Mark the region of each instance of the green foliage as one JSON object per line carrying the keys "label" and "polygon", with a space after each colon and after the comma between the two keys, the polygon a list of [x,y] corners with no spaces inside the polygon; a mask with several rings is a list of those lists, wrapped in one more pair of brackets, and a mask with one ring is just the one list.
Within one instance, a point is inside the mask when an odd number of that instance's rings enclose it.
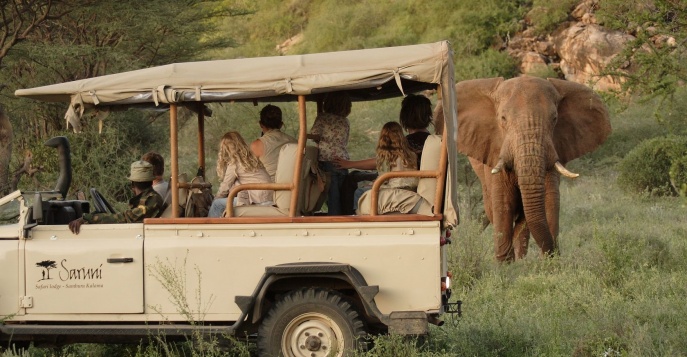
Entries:
{"label": "green foliage", "polygon": [[[68,133],[63,134],[70,140],[72,169],[73,173],[70,194],[72,198],[77,191],[88,192],[91,187],[97,188],[113,205],[117,202],[123,203],[115,208],[126,209],[125,203],[133,194],[129,186],[128,178],[131,163],[137,160],[157,142],[167,142],[168,132],[167,126],[151,122],[144,112],[139,111],[113,112],[105,121],[101,133],[98,132],[97,120],[90,119],[81,134]],[[45,167],[39,174],[39,187],[32,187],[30,179],[24,178],[20,186],[44,190],[54,188],[59,174],[58,159],[55,149],[43,145],[44,139],[24,134],[24,143],[34,153],[34,161]]]}
{"label": "green foliage", "polygon": [[276,46],[294,35],[302,34],[303,41],[290,47],[288,54],[294,54],[403,45],[449,40],[455,49],[457,77],[463,79],[491,76],[511,77],[516,73],[514,61],[504,53],[493,50],[521,28],[520,20],[529,7],[528,1],[488,0],[476,3],[454,0],[439,2],[429,2],[409,0],[397,0],[388,2],[368,1],[343,1],[327,0],[318,2],[307,0],[291,1],[286,5],[276,0],[258,0],[253,3],[254,14],[226,24],[227,32],[240,43],[240,47],[219,52],[224,57],[279,55]]}
{"label": "green foliage", "polygon": [[[669,136],[664,138],[654,138],[643,142],[627,154],[619,165],[619,173],[618,182],[621,187],[633,192],[647,192],[651,194],[668,195],[678,193],[671,183],[670,172],[674,162],[682,162],[687,154],[687,136]],[[685,177],[676,170],[675,177]],[[678,188],[685,182],[676,182]],[[675,164],[677,168],[681,164]]]}
{"label": "green foliage", "polygon": [[532,8],[527,15],[527,20],[532,23],[535,33],[542,35],[552,32],[555,28],[568,19],[569,13],[573,8],[581,2],[577,0],[557,0],[553,1],[547,0],[534,0],[533,3]]}
{"label": "green foliage", "polygon": [[[226,1],[214,0],[197,0],[178,2],[169,2],[156,0],[143,2],[134,6],[127,2],[106,0],[89,2],[83,6],[76,6],[72,3],[59,3],[60,10],[69,10],[66,15],[51,20],[27,39],[14,46],[3,60],[4,69],[0,73],[0,82],[7,91],[73,80],[174,62],[202,58],[209,50],[233,45],[231,38],[215,30],[219,19],[247,12]],[[147,114],[130,112],[125,114],[112,113],[104,123],[103,134],[97,134],[96,121],[92,116],[82,119],[87,128],[83,135],[70,137],[74,151],[75,188],[83,190],[96,186],[106,197],[124,200],[130,194],[125,179],[129,164],[143,152],[153,148],[160,136],[149,127]],[[56,176],[56,160],[53,152],[41,144],[52,136],[63,135],[66,128],[64,118],[65,104],[49,104],[27,100],[12,100],[2,99],[14,127],[14,162],[17,166],[22,163],[25,150],[34,151],[34,166],[46,166],[41,176],[49,176],[38,183],[44,187],[54,183],[50,176]],[[164,127],[160,132],[167,142],[167,136]],[[25,179],[20,186],[30,184]],[[82,175],[89,171],[92,175]]]}
{"label": "green foliage", "polygon": [[[637,38],[628,44],[620,55],[615,57],[605,74],[624,77],[623,90],[650,96],[665,97],[674,93],[687,78],[687,42],[687,19],[684,15],[687,10],[687,5],[684,1],[662,0],[631,2],[620,0],[609,0],[604,2],[597,13],[598,20],[607,27],[632,34]],[[623,69],[628,69],[629,73],[624,72]]]}
{"label": "green foliage", "polygon": [[446,351],[434,352],[429,344],[423,343],[417,338],[398,336],[400,335],[388,335],[386,336],[377,336],[372,338],[372,348],[366,352],[354,352],[349,355],[352,357],[396,357],[400,356],[409,357],[425,356],[430,357],[434,357],[453,356],[453,354]]}
{"label": "green foliage", "polygon": [[670,181],[672,186],[677,192],[681,197],[687,197],[687,155],[684,155],[673,160],[669,172]]}
{"label": "green foliage", "polygon": [[517,61],[506,53],[498,51],[494,49],[488,49],[475,56],[468,56],[464,58],[458,58],[456,68],[456,81],[466,80],[480,78],[500,77],[511,78],[519,75],[519,67]]}

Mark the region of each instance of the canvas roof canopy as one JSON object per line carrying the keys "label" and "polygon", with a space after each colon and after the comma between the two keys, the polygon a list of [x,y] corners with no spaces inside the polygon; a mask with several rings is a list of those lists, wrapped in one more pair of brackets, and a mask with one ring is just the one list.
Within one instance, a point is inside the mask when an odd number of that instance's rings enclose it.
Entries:
{"label": "canvas roof canopy", "polygon": [[[347,90],[354,101],[375,100],[401,96],[427,89],[440,89],[440,98],[455,98],[454,88],[452,51],[447,41],[433,43],[405,46],[312,54],[178,63],[39,87],[16,90],[15,96],[51,102],[69,102],[66,120],[78,131],[80,118],[85,109],[94,108],[104,110],[120,107],[166,108],[179,105],[195,108],[203,103],[235,101],[254,101],[268,102],[305,100],[316,101],[321,93]],[[448,144],[449,177],[455,177],[456,147],[455,142],[457,126],[455,111],[455,100],[444,100],[444,106]],[[445,217],[452,226],[457,222],[457,200],[452,180],[448,180],[447,189],[451,192],[444,208],[445,214],[456,217]]]}

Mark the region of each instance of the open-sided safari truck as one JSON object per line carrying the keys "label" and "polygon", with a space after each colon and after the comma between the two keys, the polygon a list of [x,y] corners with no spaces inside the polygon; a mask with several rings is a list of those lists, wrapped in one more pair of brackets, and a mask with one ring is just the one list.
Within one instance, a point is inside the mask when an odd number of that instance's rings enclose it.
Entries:
{"label": "open-sided safari truck", "polygon": [[[446,232],[457,224],[457,199],[454,187],[456,121],[452,53],[447,41],[430,44],[305,55],[180,63],[17,91],[19,97],[69,103],[67,118],[77,128],[83,110],[123,107],[170,109],[172,206],[169,217],[151,218],[137,224],[94,224],[82,226],[80,235],[71,234],[66,223],[91,209],[90,202],[67,199],[70,177],[68,144],[57,138],[49,143],[63,152],[62,173],[56,190],[49,192],[14,192],[0,200],[0,210],[6,219],[0,229],[0,314],[4,317],[0,328],[2,340],[60,343],[136,340],[154,333],[164,333],[168,338],[181,337],[193,331],[239,335],[257,333],[260,355],[310,356],[341,355],[345,350],[357,347],[365,334],[389,332],[410,335],[426,334],[429,323],[442,324],[439,315],[457,308],[449,303],[450,282],[443,245],[450,241]],[[367,214],[347,216],[307,215],[305,201],[312,149],[306,145],[307,128],[306,105],[316,105],[325,93],[346,90],[355,102],[397,97],[429,89],[437,90],[447,119],[443,136],[430,136],[425,144],[420,170],[381,174],[373,188]],[[298,143],[283,146],[274,184],[243,185],[230,191],[230,198],[245,189],[275,189],[275,207],[228,207],[226,218],[181,217],[179,190],[192,186],[179,180],[177,110],[180,105],[198,112],[198,165],[205,168],[204,115],[207,102],[253,102],[297,102],[299,115]],[[385,180],[400,176],[420,176],[419,188],[399,202],[379,185]],[[95,211],[110,211],[105,200],[92,190]]]}

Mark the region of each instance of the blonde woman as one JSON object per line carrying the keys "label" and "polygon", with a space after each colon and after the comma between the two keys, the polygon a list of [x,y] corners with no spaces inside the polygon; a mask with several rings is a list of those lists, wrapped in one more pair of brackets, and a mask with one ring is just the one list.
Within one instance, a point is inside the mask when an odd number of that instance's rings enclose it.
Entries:
{"label": "blonde woman", "polygon": [[[417,169],[417,156],[410,147],[400,124],[396,122],[387,122],[382,128],[376,150],[376,168],[380,176],[386,172],[397,171],[412,171]],[[418,177],[412,177],[410,178],[393,178],[384,183],[381,187],[398,188],[413,190],[417,189]]]}
{"label": "blonde woman", "polygon": [[[404,135],[402,127],[398,122],[387,122],[383,127],[381,131],[376,150],[376,166],[379,176],[392,171],[413,171],[417,169],[417,155],[409,146],[408,141]],[[417,187],[419,179],[416,177],[408,177],[406,178],[393,178],[383,183],[382,188],[394,188],[415,191]],[[356,189],[354,195],[354,209],[357,209],[358,200],[364,192],[369,190],[372,187],[363,187]]]}
{"label": "blonde woman", "polygon": [[[250,151],[249,147],[239,133],[235,131],[225,133],[220,142],[217,165],[217,174],[221,183],[209,212],[209,217],[221,217],[227,205],[227,198],[230,191],[236,185],[252,183],[271,183],[270,177],[263,165],[255,155]],[[233,202],[235,206],[255,204],[260,205],[273,205],[273,190],[249,190],[240,192]]]}

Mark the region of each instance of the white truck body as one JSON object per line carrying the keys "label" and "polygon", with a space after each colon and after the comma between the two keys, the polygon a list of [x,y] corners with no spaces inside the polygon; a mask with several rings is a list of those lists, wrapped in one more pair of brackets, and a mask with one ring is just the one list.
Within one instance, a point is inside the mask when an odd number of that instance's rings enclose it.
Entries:
{"label": "white truck body", "polygon": [[[172,200],[170,215],[130,224],[85,224],[78,235],[71,232],[67,223],[87,212],[106,212],[108,205],[92,190],[93,202],[67,199],[71,172],[67,139],[55,137],[45,144],[58,148],[62,173],[53,192],[14,192],[0,200],[0,314],[0,339],[43,341],[57,344],[92,340],[95,336],[138,337],[160,330],[170,336],[182,336],[196,330],[235,333],[257,333],[260,355],[300,355],[300,349],[322,357],[335,348],[339,357],[344,350],[358,346],[357,340],[369,333],[390,332],[411,335],[426,334],[428,321],[439,324],[438,316],[450,307],[450,279],[443,245],[450,242],[446,234],[458,221],[456,189],[450,177],[455,177],[456,133],[452,53],[447,41],[433,44],[319,54],[176,64],[17,91],[16,95],[40,100],[70,102],[67,118],[78,129],[80,108],[105,110],[115,106],[168,108],[170,113],[171,176]],[[304,211],[305,177],[314,161],[306,144],[306,102],[321,102],[321,93],[346,90],[354,100],[377,100],[430,89],[438,92],[446,119],[442,136],[433,136],[426,142],[420,170],[387,173],[378,178],[369,195],[369,215],[320,216]],[[228,200],[244,189],[273,189],[277,193],[275,207],[228,207],[224,218],[181,217],[180,190],[208,188],[179,181],[177,107],[186,105],[199,113],[199,167],[205,167],[203,126],[206,103],[229,101],[298,101],[299,121],[298,144],[289,144],[286,180],[261,186],[241,185],[230,192]],[[380,184],[391,177],[419,177],[418,192],[404,191],[405,197],[419,203],[411,210],[397,207],[392,195],[380,196]]]}

